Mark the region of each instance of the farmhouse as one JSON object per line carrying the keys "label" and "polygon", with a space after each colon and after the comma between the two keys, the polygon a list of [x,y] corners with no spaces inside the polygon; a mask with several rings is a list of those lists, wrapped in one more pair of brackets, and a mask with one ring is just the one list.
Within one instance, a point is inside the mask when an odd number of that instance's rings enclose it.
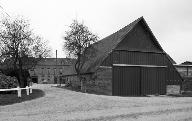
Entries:
{"label": "farmhouse", "polygon": [[72,69],[72,64],[73,64],[75,60],[74,59],[64,58],[43,58],[36,62],[38,63],[30,69],[29,68],[29,73],[33,82],[36,83],[47,83],[51,84],[56,83],[60,83],[60,81],[65,81],[61,79],[62,75],[67,75],[71,72],[73,68]]}
{"label": "farmhouse", "polygon": [[[82,74],[85,78],[87,80],[85,84],[88,91],[94,91],[99,93],[108,95],[127,96],[137,96],[155,94],[166,94],[166,85],[180,85],[182,81],[181,77],[173,65],[174,61],[162,48],[153,34],[143,17],[136,20],[118,31],[95,43],[90,47],[95,49],[95,56],[90,59],[83,65],[82,70]],[[79,84],[75,77],[76,76],[68,76],[68,79],[71,81],[73,86],[77,86]]]}

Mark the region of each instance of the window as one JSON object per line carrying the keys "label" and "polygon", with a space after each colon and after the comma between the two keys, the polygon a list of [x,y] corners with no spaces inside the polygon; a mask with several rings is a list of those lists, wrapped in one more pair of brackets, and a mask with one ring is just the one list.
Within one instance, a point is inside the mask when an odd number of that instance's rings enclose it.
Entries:
{"label": "window", "polygon": [[50,75],[50,68],[47,68],[47,74]]}
{"label": "window", "polygon": [[56,68],[54,68],[54,75],[56,75]]}
{"label": "window", "polygon": [[60,74],[62,74],[63,70],[64,69],[60,68],[59,73]]}

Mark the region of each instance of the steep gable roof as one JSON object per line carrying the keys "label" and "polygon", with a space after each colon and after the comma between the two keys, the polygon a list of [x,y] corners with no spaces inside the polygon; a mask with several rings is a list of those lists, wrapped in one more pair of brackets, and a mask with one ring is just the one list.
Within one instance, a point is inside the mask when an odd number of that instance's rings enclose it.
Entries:
{"label": "steep gable roof", "polygon": [[143,20],[143,17],[141,17],[139,18],[133,22],[116,32],[108,36],[97,42],[92,45],[92,49],[93,47],[96,51],[94,52],[96,53],[94,57],[88,60],[84,65],[82,69],[82,71],[83,73],[88,72],[93,72],[95,69],[96,68],[100,65],[107,55],[111,53],[112,51],[124,37],[142,18]]}
{"label": "steep gable roof", "polygon": [[166,54],[156,39],[146,22],[143,17],[141,17],[139,18],[123,28],[116,32],[95,43],[92,46],[91,44],[91,48],[95,49],[95,56],[91,58],[83,65],[82,69],[82,73],[86,73],[93,72],[99,67],[104,60],[112,51],[126,36],[139,22],[142,22],[146,28],[150,32],[152,37],[154,38],[154,42],[157,47],[163,52],[161,53],[165,53],[168,57],[170,61],[174,60],[170,58],[169,57],[171,57]]}

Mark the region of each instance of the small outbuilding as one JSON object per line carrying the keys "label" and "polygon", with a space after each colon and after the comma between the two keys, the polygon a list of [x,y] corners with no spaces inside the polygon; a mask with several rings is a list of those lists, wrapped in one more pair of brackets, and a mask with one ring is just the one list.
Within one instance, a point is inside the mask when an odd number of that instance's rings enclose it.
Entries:
{"label": "small outbuilding", "polygon": [[[173,65],[175,62],[162,48],[153,34],[143,17],[136,20],[118,31],[99,41],[93,44],[92,46],[95,50],[95,56],[88,60],[83,66],[82,71],[86,78],[86,86],[87,90],[109,95],[124,96],[139,96],[144,95],[159,94],[161,95],[166,94],[166,85],[180,85],[182,81],[181,77]],[[68,77],[72,79],[71,81],[73,84],[74,78],[71,76]]]}

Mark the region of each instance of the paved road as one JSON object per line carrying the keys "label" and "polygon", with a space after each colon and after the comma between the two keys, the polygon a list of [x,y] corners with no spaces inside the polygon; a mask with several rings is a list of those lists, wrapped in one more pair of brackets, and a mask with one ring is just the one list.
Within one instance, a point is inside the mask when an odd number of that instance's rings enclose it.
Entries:
{"label": "paved road", "polygon": [[192,97],[169,97],[165,96],[161,97],[118,97],[97,95],[82,93],[68,90],[54,87],[50,85],[35,85],[34,88],[41,89],[45,92],[45,96],[37,99],[24,102],[16,104],[4,106],[0,106],[0,121],[63,121],[67,120],[74,121],[80,120],[81,121],[92,121],[90,120],[98,121],[102,120],[107,121],[117,121],[115,120],[124,121],[128,121],[126,120],[133,121],[192,121]]}

